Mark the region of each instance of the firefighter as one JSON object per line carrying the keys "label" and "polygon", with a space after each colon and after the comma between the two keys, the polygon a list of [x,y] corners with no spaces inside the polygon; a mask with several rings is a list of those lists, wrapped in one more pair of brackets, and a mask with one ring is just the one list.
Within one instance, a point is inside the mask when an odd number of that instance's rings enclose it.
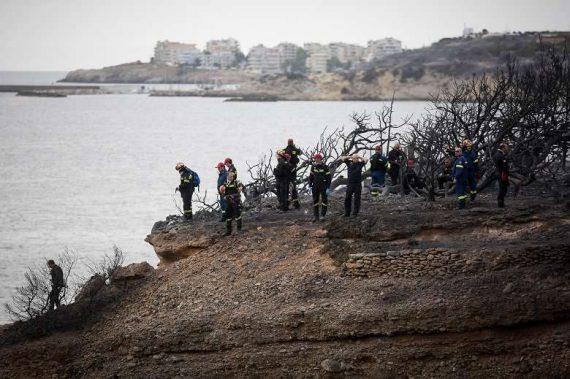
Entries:
{"label": "firefighter", "polygon": [[[360,208],[362,185],[362,170],[366,164],[366,159],[356,154],[349,156],[341,156],[340,158],[347,166],[347,179],[348,181],[346,189],[345,202],[345,217],[351,216],[351,212],[353,209],[352,216],[355,217],[358,215]],[[352,201],[354,197],[354,208],[352,208]]]}
{"label": "firefighter", "polygon": [[455,150],[455,154],[456,158],[453,165],[452,171],[452,175],[454,179],[455,183],[455,192],[457,196],[458,204],[459,209],[464,209],[466,204],[467,176],[468,176],[467,167],[467,161],[463,154],[462,149],[458,146]]}
{"label": "firefighter", "polygon": [[220,222],[225,221],[225,212],[227,203],[223,194],[219,190],[220,187],[225,184],[227,180],[228,172],[223,162],[219,162],[216,166],[218,173],[217,185],[219,198],[219,203],[222,215]]}
{"label": "firefighter", "polygon": [[313,162],[310,169],[309,181],[309,185],[312,191],[314,217],[313,222],[319,221],[319,206],[321,207],[320,212],[321,217],[325,217],[327,212],[328,202],[327,191],[328,193],[331,183],[331,175],[329,167],[323,162],[323,156],[318,153],[313,156]]}
{"label": "firefighter", "polygon": [[371,194],[374,198],[380,195],[380,188],[385,186],[385,177],[387,169],[389,164],[386,156],[382,154],[382,146],[378,144],[375,148],[375,153],[371,156],[370,161],[370,169],[372,181],[371,184]]}
{"label": "firefighter", "polygon": [[400,165],[404,157],[404,153],[400,144],[396,143],[393,149],[388,153],[388,159],[390,166],[389,175],[390,173],[391,181],[392,185],[396,185],[399,181]]}
{"label": "firefighter", "polygon": [[193,193],[195,189],[195,173],[191,170],[182,162],[178,162],[174,168],[180,173],[180,184],[175,190],[180,192],[183,202],[184,220],[192,220],[192,199]]}
{"label": "firefighter", "polygon": [[51,281],[51,285],[52,287],[49,294],[49,311],[53,311],[55,307],[60,308],[61,292],[65,285],[63,270],[51,259],[47,261],[47,265],[50,271]]}
{"label": "firefighter", "polygon": [[496,168],[496,172],[499,186],[498,199],[498,208],[504,208],[505,203],[504,202],[505,197],[508,191],[509,181],[509,161],[507,156],[509,149],[507,144],[501,143],[495,155],[494,156],[494,160]]}
{"label": "firefighter", "polygon": [[237,180],[234,172],[229,172],[228,174],[226,183],[219,187],[219,192],[225,197],[226,203],[225,219],[226,223],[226,231],[225,235],[228,236],[232,234],[232,224],[233,220],[236,220],[237,231],[241,231],[242,227],[241,204],[241,194],[243,190],[243,185]]}
{"label": "firefighter", "polygon": [[290,181],[291,171],[290,165],[288,161],[289,159],[289,155],[281,150],[277,152],[277,165],[274,169],[274,174],[276,181],[276,185],[277,195],[279,203],[279,209],[282,211],[288,211],[289,207],[289,185]]}
{"label": "firefighter", "polygon": [[290,184],[291,202],[296,209],[300,209],[300,204],[298,199],[298,195],[296,186],[297,176],[297,166],[299,162],[302,151],[295,146],[293,139],[290,138],[285,149],[283,151],[289,155],[290,172]]}
{"label": "firefighter", "polygon": [[226,158],[224,161],[224,163],[228,172],[234,172],[237,179],[237,170],[233,163],[233,162],[231,158]]}
{"label": "firefighter", "polygon": [[478,154],[476,150],[474,149],[472,141],[466,138],[462,143],[461,148],[464,156],[467,162],[467,183],[469,190],[470,200],[475,200],[477,193],[477,180],[479,175]]}

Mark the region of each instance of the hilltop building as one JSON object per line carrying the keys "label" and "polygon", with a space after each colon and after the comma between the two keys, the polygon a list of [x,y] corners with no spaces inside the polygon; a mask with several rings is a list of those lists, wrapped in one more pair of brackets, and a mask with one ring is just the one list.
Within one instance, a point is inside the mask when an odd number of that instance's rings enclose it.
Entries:
{"label": "hilltop building", "polygon": [[228,38],[230,39],[211,40],[206,43],[206,51],[207,51],[213,54],[216,53],[228,53],[226,52],[235,53],[240,52],[240,45],[238,41],[232,38]]}
{"label": "hilltop building", "polygon": [[295,60],[297,54],[298,46],[292,43],[282,42],[276,46],[279,52],[281,62],[283,63],[287,61],[291,61]]}
{"label": "hilltop building", "polygon": [[349,63],[353,65],[361,61],[363,57],[365,52],[365,48],[361,46],[353,44],[349,44],[340,42],[336,42],[334,43],[330,43],[329,46],[331,57],[335,57],[342,63]]}
{"label": "hilltop building", "polygon": [[331,50],[329,46],[317,43],[305,43],[304,48],[307,52],[308,55],[306,63],[307,69],[312,73],[322,73],[327,72],[327,63],[331,57]]}
{"label": "hilltop building", "polygon": [[389,55],[400,53],[403,51],[401,41],[390,37],[378,40],[369,40],[367,46],[365,56],[365,60],[369,62],[375,59],[379,59]]}
{"label": "hilltop building", "polygon": [[200,53],[195,44],[189,44],[166,41],[158,41],[154,50],[154,62],[161,64],[174,65],[185,63],[189,61],[194,61]]}
{"label": "hilltop building", "polygon": [[247,57],[247,65],[246,67],[249,71],[260,74],[276,74],[282,72],[281,65],[280,52],[278,48],[269,48],[261,44],[251,48]]}

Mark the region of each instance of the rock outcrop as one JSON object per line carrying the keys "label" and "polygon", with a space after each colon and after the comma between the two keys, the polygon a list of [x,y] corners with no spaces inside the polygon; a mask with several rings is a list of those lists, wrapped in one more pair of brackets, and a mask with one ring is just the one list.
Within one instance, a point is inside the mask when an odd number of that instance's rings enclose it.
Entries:
{"label": "rock outcrop", "polygon": [[57,334],[34,341],[0,347],[0,377],[60,374],[64,376],[107,377],[216,377],[220,376],[309,377],[347,376],[386,377],[412,376],[417,377],[567,377],[570,373],[570,240],[570,222],[566,205],[521,198],[510,202],[507,210],[494,209],[494,199],[481,195],[477,207],[458,214],[447,202],[428,204],[392,196],[370,204],[366,199],[361,216],[355,219],[341,219],[338,200],[333,196],[329,221],[314,224],[303,210],[311,210],[306,201],[301,212],[277,214],[270,210],[244,216],[244,233],[222,238],[223,224],[216,221],[178,222],[173,218],[157,224],[148,238],[159,254],[171,257],[156,270],[103,312],[87,329]]}

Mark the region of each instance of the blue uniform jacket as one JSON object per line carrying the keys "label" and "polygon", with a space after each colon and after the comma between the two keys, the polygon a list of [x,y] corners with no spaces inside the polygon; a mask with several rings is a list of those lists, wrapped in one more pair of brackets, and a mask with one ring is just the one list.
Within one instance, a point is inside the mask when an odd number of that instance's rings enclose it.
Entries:
{"label": "blue uniform jacket", "polygon": [[220,171],[219,170],[219,174],[217,182],[217,187],[219,190],[220,186],[221,186],[225,184],[227,180],[228,172],[226,169],[224,169]]}
{"label": "blue uniform jacket", "polygon": [[452,176],[456,179],[457,183],[465,183],[467,180],[468,164],[467,159],[463,156],[459,156],[461,157],[456,158],[455,163],[454,161],[452,172]]}
{"label": "blue uniform jacket", "polygon": [[467,168],[470,173],[474,173],[478,172],[478,152],[471,148],[468,149],[464,149],[463,151],[463,155],[465,158],[467,162]]}

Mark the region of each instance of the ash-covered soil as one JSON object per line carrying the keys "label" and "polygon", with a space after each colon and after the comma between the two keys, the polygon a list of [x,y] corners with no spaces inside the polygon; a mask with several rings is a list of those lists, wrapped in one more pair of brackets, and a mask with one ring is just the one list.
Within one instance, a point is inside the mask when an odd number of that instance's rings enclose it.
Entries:
{"label": "ash-covered soil", "polygon": [[128,293],[95,314],[82,328],[28,341],[0,345],[0,377],[54,376],[121,377],[215,377],[242,376],[269,377],[332,377],[336,376],[403,377],[565,377],[570,375],[570,223],[568,202],[529,198],[510,199],[507,210],[496,209],[492,194],[482,196],[467,211],[456,211],[450,199],[433,203],[394,196],[372,203],[365,199],[360,217],[347,219],[340,217],[341,199],[333,199],[330,215],[325,222],[311,223],[310,205],[306,201],[302,210],[282,214],[269,209],[244,216],[244,233],[222,238],[224,224],[214,221],[158,223],[147,239],[155,248],[163,264],[149,276],[130,285]]}

